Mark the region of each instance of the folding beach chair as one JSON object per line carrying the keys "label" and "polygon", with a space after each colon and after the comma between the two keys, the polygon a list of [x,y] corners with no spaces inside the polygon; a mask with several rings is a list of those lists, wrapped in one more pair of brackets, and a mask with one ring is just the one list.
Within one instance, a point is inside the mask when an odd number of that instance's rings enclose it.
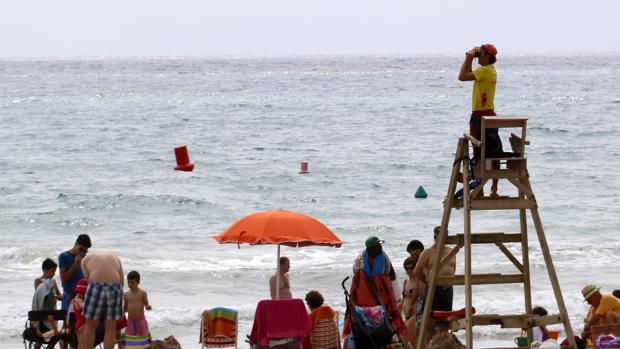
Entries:
{"label": "folding beach chair", "polygon": [[[50,348],[62,340],[68,338],[63,330],[65,326],[66,311],[62,310],[42,310],[38,311],[28,311],[28,318],[25,324],[25,328],[22,336],[24,345],[26,349],[34,348],[36,345],[40,345],[40,347],[45,349]],[[40,326],[41,322],[48,321],[48,316],[52,316],[53,321],[62,321],[58,326],[60,333],[49,337],[43,337],[40,331]]]}
{"label": "folding beach chair", "polygon": [[233,347],[237,348],[238,316],[237,310],[221,307],[216,307],[203,312],[201,317],[200,338],[201,348],[212,348]]}

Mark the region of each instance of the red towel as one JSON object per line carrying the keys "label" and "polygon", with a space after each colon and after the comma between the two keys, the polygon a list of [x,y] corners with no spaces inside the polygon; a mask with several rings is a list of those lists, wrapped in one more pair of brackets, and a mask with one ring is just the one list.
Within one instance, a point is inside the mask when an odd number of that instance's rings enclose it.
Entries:
{"label": "red towel", "polygon": [[262,345],[266,345],[270,339],[294,337],[303,338],[310,328],[310,320],[303,302],[301,299],[287,299],[283,300],[261,300],[257,305],[252,330],[250,336],[250,341],[257,342]]}

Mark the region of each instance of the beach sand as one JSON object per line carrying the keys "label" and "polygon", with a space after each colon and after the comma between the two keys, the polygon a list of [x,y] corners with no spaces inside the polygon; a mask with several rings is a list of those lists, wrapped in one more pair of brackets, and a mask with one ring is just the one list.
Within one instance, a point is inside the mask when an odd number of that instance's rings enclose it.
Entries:
{"label": "beach sand", "polygon": [[[171,335],[173,335],[181,345],[183,349],[200,349],[199,338],[199,328],[200,324],[198,320],[196,323],[190,326],[183,325],[181,326],[157,327],[151,329],[152,339],[163,339]],[[502,330],[501,333],[491,337],[486,335],[475,335],[474,344],[474,348],[505,347],[513,346],[513,338],[520,335],[518,330]],[[240,321],[239,324],[238,348],[245,348],[249,347],[245,340],[251,329],[252,323],[248,321]],[[0,348],[5,349],[18,349],[23,347],[21,336],[18,335],[14,337],[4,338],[0,340]],[[456,332],[457,336],[462,343],[465,343],[465,331]],[[560,339],[565,338],[564,332],[560,331]]]}

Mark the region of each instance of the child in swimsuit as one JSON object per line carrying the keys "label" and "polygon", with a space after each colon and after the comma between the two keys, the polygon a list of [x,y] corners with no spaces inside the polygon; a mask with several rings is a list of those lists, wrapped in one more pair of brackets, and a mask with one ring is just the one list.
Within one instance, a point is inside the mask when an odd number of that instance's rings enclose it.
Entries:
{"label": "child in swimsuit", "polygon": [[130,271],[127,276],[128,285],[130,290],[124,294],[124,312],[127,312],[127,326],[125,333],[132,336],[144,336],[149,334],[148,324],[144,315],[144,309],[151,310],[152,308],[148,300],[147,293],[143,290],[139,288],[140,278],[140,274],[136,271]]}
{"label": "child in swimsuit", "polygon": [[86,292],[87,288],[88,281],[85,279],[80,279],[77,284],[74,290],[76,297],[70,301],[72,302],[76,320],[75,325],[75,330],[77,334],[78,342],[78,349],[84,349],[84,339],[83,341],[84,326],[86,321],[83,315],[84,301],[84,296]]}

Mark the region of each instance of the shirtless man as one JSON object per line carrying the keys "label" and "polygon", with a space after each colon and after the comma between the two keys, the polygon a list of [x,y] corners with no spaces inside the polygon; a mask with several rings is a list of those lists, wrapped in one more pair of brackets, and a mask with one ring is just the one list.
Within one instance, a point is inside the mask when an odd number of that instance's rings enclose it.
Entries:
{"label": "shirtless man", "polygon": [[[289,299],[293,298],[291,292],[289,279],[287,274],[290,269],[290,261],[288,257],[282,257],[279,258],[280,271],[279,294],[279,299]],[[270,285],[270,289],[271,299],[276,299],[276,273],[269,280]]]}
{"label": "shirtless man", "polygon": [[[433,259],[436,251],[436,242],[431,247],[423,251],[419,258],[414,271],[415,277],[427,284],[427,277],[430,277]],[[432,310],[452,311],[453,291],[452,286],[446,287],[439,286],[435,288],[435,291],[433,299]],[[445,265],[438,270],[438,276],[454,276],[456,267],[456,257],[452,257]],[[451,249],[444,246],[443,251],[441,251],[441,257],[440,261],[450,253]],[[436,240],[441,228],[438,226],[434,228],[434,239]]]}
{"label": "shirtless man", "polygon": [[105,320],[104,349],[113,349],[116,339],[116,321],[121,318],[123,314],[122,303],[123,295],[124,275],[121,263],[119,259],[114,253],[107,251],[95,251],[86,256],[82,261],[81,268],[85,278],[89,281],[84,301],[83,315],[86,320],[86,327],[84,333],[84,348],[89,349],[93,348],[95,333],[100,320]]}

